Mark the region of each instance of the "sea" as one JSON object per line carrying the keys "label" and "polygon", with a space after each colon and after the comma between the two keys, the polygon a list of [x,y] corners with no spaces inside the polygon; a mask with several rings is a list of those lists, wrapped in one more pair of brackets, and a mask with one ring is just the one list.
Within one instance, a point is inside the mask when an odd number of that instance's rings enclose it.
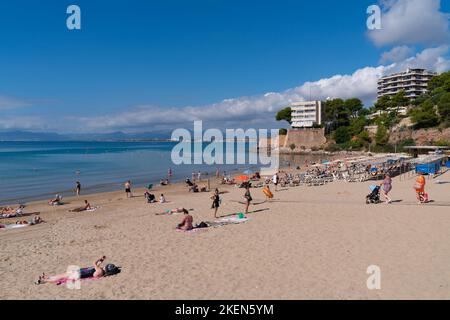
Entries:
{"label": "sea", "polygon": [[[198,165],[188,164],[174,165],[171,159],[171,152],[176,143],[155,141],[147,142],[91,142],[65,141],[63,142],[0,142],[0,204],[13,204],[53,198],[56,193],[64,196],[74,195],[75,181],[80,181],[83,194],[118,190],[122,189],[125,181],[131,180],[134,187],[144,187],[150,184],[158,184],[160,179],[167,178],[168,170],[172,170],[172,181],[180,181],[191,177],[193,172],[201,171],[203,178],[214,176],[217,168],[220,167],[221,175],[225,171],[229,174],[250,170],[257,171],[258,165],[210,165],[204,164]],[[250,152],[249,148],[244,148],[247,159]]]}

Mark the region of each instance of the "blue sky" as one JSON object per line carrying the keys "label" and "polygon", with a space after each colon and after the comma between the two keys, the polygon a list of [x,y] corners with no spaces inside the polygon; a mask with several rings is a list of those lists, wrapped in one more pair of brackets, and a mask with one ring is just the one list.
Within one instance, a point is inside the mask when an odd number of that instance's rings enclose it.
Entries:
{"label": "blue sky", "polygon": [[[19,1],[0,2],[0,111],[3,115],[0,125],[2,130],[22,129],[65,132],[84,131],[148,131],[163,123],[170,124],[170,114],[174,116],[190,107],[213,113],[222,114],[224,109],[221,103],[224,99],[236,99],[233,108],[245,107],[241,100],[251,96],[250,104],[258,104],[260,96],[270,92],[280,93],[302,86],[305,82],[331,78],[336,75],[351,75],[361,68],[381,66],[380,57],[393,48],[404,47],[402,51],[414,56],[430,48],[441,48],[448,44],[448,37],[443,36],[436,39],[418,38],[402,34],[397,39],[383,40],[371,38],[366,28],[367,6],[378,2],[374,0],[335,1],[331,0],[301,1],[206,1],[98,1],[94,0],[54,1]],[[66,7],[71,4],[79,5],[82,13],[82,30],[69,31],[66,27]],[[165,119],[142,121],[134,126],[132,114],[142,120],[142,113],[154,113],[170,109],[170,113]],[[430,28],[443,27],[433,25],[433,5],[440,4],[439,13],[450,13],[450,1],[420,0],[430,3]],[[233,115],[223,120],[235,124],[252,117],[248,113],[236,109]],[[271,105],[264,104],[264,113],[270,113],[285,102],[278,99]],[[409,0],[380,1],[388,13],[395,3]],[[447,60],[449,51],[441,50],[438,56]],[[397,63],[401,61],[388,61],[384,64]],[[313,92],[314,97],[323,94]],[[186,121],[199,116],[195,114]],[[60,121],[51,121],[56,116]],[[367,100],[364,92],[361,98]]]}

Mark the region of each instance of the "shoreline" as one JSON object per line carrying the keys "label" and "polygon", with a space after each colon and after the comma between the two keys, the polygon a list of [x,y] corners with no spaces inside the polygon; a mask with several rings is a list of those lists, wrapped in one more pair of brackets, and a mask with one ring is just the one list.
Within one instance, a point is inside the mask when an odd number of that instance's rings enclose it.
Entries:
{"label": "shoreline", "polygon": [[[69,197],[65,206],[51,207],[44,201],[30,203],[26,211],[41,211],[40,216],[47,222],[35,226],[13,230],[0,230],[0,241],[2,245],[0,299],[181,299],[288,299],[414,299],[449,298],[447,269],[450,262],[448,246],[450,242],[448,211],[449,204],[448,195],[450,184],[427,183],[427,190],[434,202],[417,206],[413,188],[415,178],[406,175],[393,178],[392,204],[367,205],[364,200],[372,181],[350,183],[338,181],[319,186],[280,187],[273,201],[266,201],[262,189],[251,189],[253,200],[246,223],[210,228],[203,232],[188,234],[174,231],[183,214],[154,215],[174,208],[183,207],[190,209],[195,223],[214,220],[214,212],[211,208],[211,193],[190,193],[182,182],[166,187],[156,186],[153,192],[157,199],[162,192],[169,202],[148,204],[143,197],[143,189],[134,189],[135,197],[127,199],[123,190],[79,197]],[[106,255],[108,261],[122,267],[122,272],[116,276],[83,283],[80,290],[69,290],[65,287],[50,284],[37,286],[33,284],[40,273],[57,274],[65,271],[68,265],[88,266],[97,256]],[[215,179],[210,187],[220,186],[222,202],[218,214],[220,218],[244,211],[243,198],[244,190],[229,185],[218,185]],[[379,265],[383,273],[382,290],[368,291],[366,268],[371,265]],[[72,208],[80,206],[85,197],[98,209],[94,212],[67,212]],[[450,175],[448,171],[438,179],[449,182]],[[1,222],[15,223],[15,217]],[[188,278],[182,270],[188,270]]]}

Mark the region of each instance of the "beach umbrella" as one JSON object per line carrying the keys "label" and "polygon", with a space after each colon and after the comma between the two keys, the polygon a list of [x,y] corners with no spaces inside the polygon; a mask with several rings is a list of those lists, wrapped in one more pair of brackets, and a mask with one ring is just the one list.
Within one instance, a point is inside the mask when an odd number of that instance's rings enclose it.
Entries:
{"label": "beach umbrella", "polygon": [[236,180],[241,181],[248,181],[249,179],[250,178],[246,175],[240,175],[242,176],[238,176],[234,179]]}

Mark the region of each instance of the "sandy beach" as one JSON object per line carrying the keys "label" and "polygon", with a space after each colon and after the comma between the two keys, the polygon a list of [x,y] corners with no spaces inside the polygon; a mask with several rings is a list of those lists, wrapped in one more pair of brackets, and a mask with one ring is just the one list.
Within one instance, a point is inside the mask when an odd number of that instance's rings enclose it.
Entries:
{"label": "sandy beach", "polygon": [[[432,180],[427,180],[427,189],[433,202],[417,206],[413,188],[414,176],[404,176],[393,178],[392,204],[365,205],[365,197],[372,182],[353,183],[335,182],[323,186],[283,188],[276,192],[274,201],[265,202],[261,189],[251,189],[254,202],[259,204],[250,207],[249,222],[224,226],[194,233],[182,233],[174,230],[183,215],[158,216],[154,214],[178,207],[193,208],[194,223],[214,220],[210,197],[211,193],[189,193],[183,184],[155,188],[154,195],[164,193],[169,204],[146,204],[142,190],[134,190],[135,197],[127,199],[124,192],[112,192],[65,199],[67,205],[51,208],[45,201],[30,203],[24,212],[38,212],[47,223],[15,230],[0,230],[0,299],[446,299],[450,298],[450,183],[437,184]],[[71,290],[63,285],[45,284],[40,286],[32,284],[43,271],[48,274],[63,273],[69,265],[88,266],[101,255],[107,255],[107,261],[122,266],[122,272],[116,276],[82,282],[81,290]],[[224,216],[243,211],[243,190],[232,186],[220,186],[220,191],[229,191],[223,195],[219,214]],[[368,290],[366,283],[369,275],[365,272],[371,264],[381,268],[381,290]],[[81,206],[84,199],[100,208],[94,212],[69,213],[69,209]],[[450,171],[434,180],[450,181]],[[12,223],[18,219],[1,219],[0,223]]]}

